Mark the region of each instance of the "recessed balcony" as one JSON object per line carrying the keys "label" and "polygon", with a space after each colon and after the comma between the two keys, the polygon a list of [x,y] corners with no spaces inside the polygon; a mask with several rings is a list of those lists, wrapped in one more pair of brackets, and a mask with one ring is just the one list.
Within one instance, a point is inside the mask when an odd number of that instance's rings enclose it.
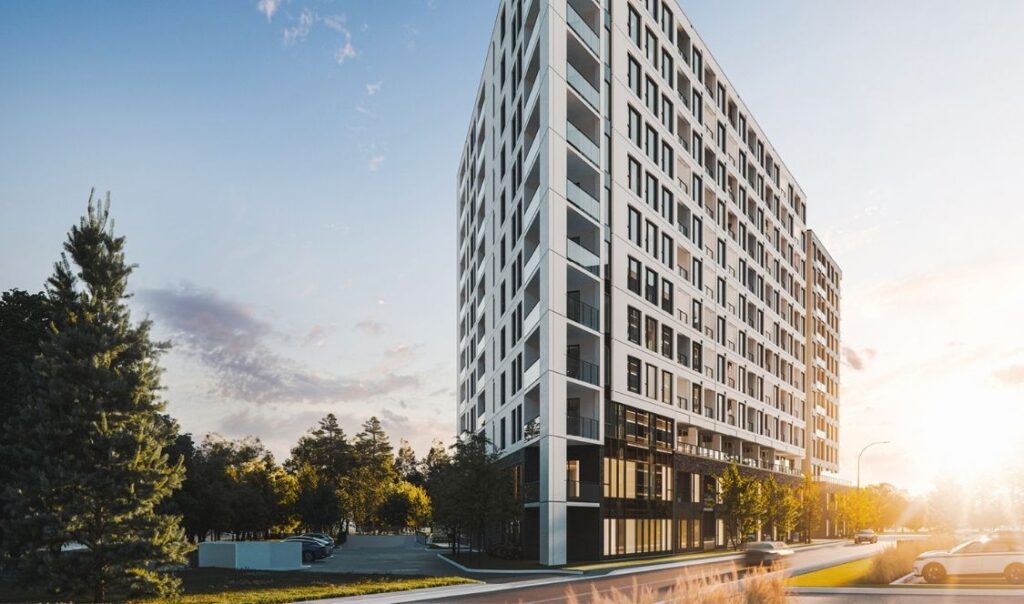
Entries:
{"label": "recessed balcony", "polygon": [[600,26],[600,12],[595,4],[590,0],[570,0],[566,4],[566,22],[569,27],[579,38],[595,55],[600,56],[600,37],[598,33]]}

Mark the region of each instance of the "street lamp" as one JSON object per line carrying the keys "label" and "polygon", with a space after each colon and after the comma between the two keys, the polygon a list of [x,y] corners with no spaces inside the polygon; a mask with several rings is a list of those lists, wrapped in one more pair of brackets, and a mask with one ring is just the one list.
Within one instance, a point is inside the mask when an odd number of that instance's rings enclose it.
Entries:
{"label": "street lamp", "polygon": [[861,458],[866,450],[871,447],[875,445],[887,444],[891,444],[891,441],[875,441],[863,447],[858,456],[857,465],[857,490],[860,491],[860,468]]}

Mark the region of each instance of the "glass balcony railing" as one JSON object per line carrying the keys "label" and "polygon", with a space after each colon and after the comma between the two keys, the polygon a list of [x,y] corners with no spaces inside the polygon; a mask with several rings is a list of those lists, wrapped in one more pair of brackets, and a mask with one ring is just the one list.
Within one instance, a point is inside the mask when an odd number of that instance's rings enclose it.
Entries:
{"label": "glass balcony railing", "polygon": [[600,96],[598,90],[594,88],[588,80],[574,68],[571,64],[566,63],[566,80],[581,96],[587,102],[597,111],[600,107]]}
{"label": "glass balcony railing", "polygon": [[567,243],[566,255],[569,260],[596,276],[599,275],[600,258],[595,254],[578,243],[568,238]]}
{"label": "glass balcony railing", "polygon": [[599,310],[596,308],[578,299],[571,297],[567,299],[567,315],[569,319],[575,322],[597,331],[599,327]]}
{"label": "glass balcony railing", "polygon": [[595,165],[600,166],[600,152],[597,145],[571,122],[566,121],[566,140],[577,149],[588,159]]}
{"label": "glass balcony railing", "polygon": [[566,422],[566,432],[568,435],[577,436],[590,439],[599,439],[599,423],[597,419],[583,417],[570,415],[567,415]]}
{"label": "glass balcony railing", "polygon": [[598,35],[571,6],[572,5],[566,4],[566,21],[569,26],[580,38],[596,55],[600,56],[600,40]]}
{"label": "glass balcony railing", "polygon": [[568,200],[587,214],[596,220],[600,222],[600,202],[574,182],[567,180],[566,189],[566,196]]}
{"label": "glass balcony railing", "polygon": [[569,501],[599,502],[602,494],[602,487],[601,483],[568,479],[566,482],[566,494]]}
{"label": "glass balcony railing", "polygon": [[567,377],[575,379],[595,385],[598,385],[599,368],[596,364],[577,358],[571,356],[567,356]]}

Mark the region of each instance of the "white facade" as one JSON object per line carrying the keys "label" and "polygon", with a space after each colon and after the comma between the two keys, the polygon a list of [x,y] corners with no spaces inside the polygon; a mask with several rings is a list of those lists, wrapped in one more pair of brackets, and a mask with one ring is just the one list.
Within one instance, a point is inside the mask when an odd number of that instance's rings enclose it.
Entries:
{"label": "white facade", "polygon": [[[458,172],[458,433],[483,432],[515,467],[524,490],[523,542],[537,545],[540,562],[559,565],[572,557],[614,556],[713,547],[718,541],[713,519],[696,510],[706,489],[715,487],[708,470],[686,465],[690,459],[730,461],[786,475],[800,474],[807,453],[805,445],[805,197],[676,3],[635,0],[504,0],[499,9]],[[594,543],[576,544],[576,534],[597,532]]]}

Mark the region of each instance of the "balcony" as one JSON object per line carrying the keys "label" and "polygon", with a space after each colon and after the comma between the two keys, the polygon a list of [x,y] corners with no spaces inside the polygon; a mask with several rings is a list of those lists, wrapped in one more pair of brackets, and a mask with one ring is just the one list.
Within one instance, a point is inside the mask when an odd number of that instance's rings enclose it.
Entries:
{"label": "balcony", "polygon": [[577,12],[571,4],[566,3],[566,21],[568,25],[596,56],[600,56],[600,40],[598,35]]}
{"label": "balcony", "polygon": [[590,418],[571,415],[567,415],[566,420],[566,433],[571,436],[576,436],[584,438],[596,440],[600,438],[599,423],[597,419]]}
{"label": "balcony", "polygon": [[596,166],[600,166],[600,154],[599,147],[586,135],[576,126],[571,121],[566,121],[566,140]]}
{"label": "balcony", "polygon": [[595,111],[600,111],[600,95],[597,89],[571,64],[567,62],[566,67],[566,80],[573,89],[588,103],[593,107]]}
{"label": "balcony", "polygon": [[532,363],[523,373],[523,384],[528,386],[537,380],[540,375],[540,363],[538,359]]}
{"label": "balcony", "polygon": [[600,259],[597,255],[571,239],[567,239],[566,244],[566,258],[596,276],[599,276]]}
{"label": "balcony", "polygon": [[567,297],[567,317],[571,320],[595,331],[599,331],[599,309],[580,300],[577,298]]}
{"label": "balcony", "polygon": [[596,364],[577,358],[570,356],[566,356],[566,376],[570,378],[585,382],[597,386],[599,383],[599,368]]}
{"label": "balcony", "polygon": [[566,484],[566,493],[567,501],[572,501],[591,502],[595,503],[599,502],[602,494],[602,485],[597,482],[590,482],[567,479]]}
{"label": "balcony", "polygon": [[573,181],[567,180],[566,187],[566,196],[569,201],[596,221],[600,221],[600,202],[589,193]]}
{"label": "balcony", "polygon": [[797,476],[802,473],[799,468],[786,466],[778,461],[773,462],[744,457],[705,447],[697,446],[687,443],[677,443],[677,451],[684,454],[729,463],[790,475]]}

